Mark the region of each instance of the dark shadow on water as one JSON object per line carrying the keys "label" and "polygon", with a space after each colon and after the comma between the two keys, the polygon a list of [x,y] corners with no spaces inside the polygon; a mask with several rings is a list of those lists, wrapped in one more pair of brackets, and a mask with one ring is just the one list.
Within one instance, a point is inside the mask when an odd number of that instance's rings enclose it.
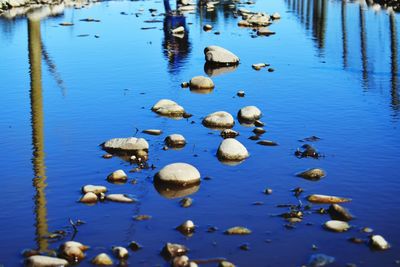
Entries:
{"label": "dark shadow on water", "polygon": [[42,65],[41,67],[42,54],[40,20],[28,20],[28,45],[30,72],[30,85],[31,115],[32,137],[33,154],[32,161],[34,174],[33,183],[36,192],[34,198],[35,208],[34,212],[35,216],[35,224],[37,249],[41,252],[46,252],[48,249],[48,241],[46,237],[48,234],[47,211],[47,203],[45,189],[47,187],[46,178],[47,180],[46,171],[44,145],[44,121],[43,106],[42,83]]}
{"label": "dark shadow on water", "polygon": [[395,113],[394,115],[397,117],[400,109],[400,106],[398,90],[398,53],[397,48],[398,50],[397,33],[395,13],[391,12],[389,15],[390,25],[390,34],[391,56],[391,106]]}
{"label": "dark shadow on water", "polygon": [[361,50],[362,70],[362,78],[363,84],[362,84],[364,89],[368,89],[368,64],[367,45],[367,41],[366,26],[364,10],[364,3],[362,0],[359,4],[359,9],[360,29],[360,33],[361,47],[360,45]]}

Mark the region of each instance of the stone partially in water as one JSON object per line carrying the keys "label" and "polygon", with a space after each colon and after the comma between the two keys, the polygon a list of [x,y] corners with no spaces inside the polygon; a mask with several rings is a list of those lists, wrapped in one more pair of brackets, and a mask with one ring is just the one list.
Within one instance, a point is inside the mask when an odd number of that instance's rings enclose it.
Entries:
{"label": "stone partially in water", "polygon": [[137,251],[141,249],[142,247],[140,244],[134,241],[133,241],[129,244],[129,248],[133,251]]}
{"label": "stone partially in water", "polygon": [[253,232],[249,229],[245,227],[239,226],[235,226],[237,227],[234,227],[227,229],[224,233],[228,235],[247,235],[252,233]]}
{"label": "stone partially in water", "polygon": [[87,251],[88,247],[79,242],[73,241],[67,241],[60,246],[59,251],[61,256],[66,259],[70,262],[78,262],[82,260],[85,256],[86,255],[82,252]]}
{"label": "stone partially in water", "polygon": [[257,35],[265,36],[274,35],[275,33],[276,32],[272,31],[267,27],[261,27],[263,28],[259,28],[257,32]]}
{"label": "stone partially in water", "polygon": [[238,132],[231,129],[224,129],[220,134],[222,138],[226,139],[229,138],[234,138],[238,136],[239,134]]}
{"label": "stone partially in water", "polygon": [[164,141],[168,147],[177,148],[181,148],[185,146],[186,145],[186,141],[183,135],[177,134],[173,134],[168,136],[167,136]]}
{"label": "stone partially in water", "polygon": [[203,26],[203,30],[205,31],[209,31],[212,30],[213,27],[211,26],[213,25],[207,24]]}
{"label": "stone partially in water", "polygon": [[190,80],[189,85],[191,90],[197,90],[208,89],[212,89],[214,88],[214,84],[212,80],[210,78],[202,76],[195,76]]}
{"label": "stone partially in water", "polygon": [[353,215],[345,208],[341,206],[338,204],[333,204],[329,206],[328,212],[332,219],[336,220],[345,221],[349,221],[353,219]]}
{"label": "stone partially in water", "polygon": [[185,111],[183,107],[179,105],[175,102],[171,100],[165,99],[163,99],[159,101],[152,107],[152,111],[153,111],[163,116],[174,117],[181,117],[184,115]]}
{"label": "stone partially in water", "polygon": [[189,258],[185,255],[181,256],[180,256],[173,258],[172,265],[172,267],[189,267]]}
{"label": "stone partially in water", "polygon": [[162,131],[157,129],[148,129],[141,131],[146,134],[153,135],[161,135],[162,133]]}
{"label": "stone partially in water", "polygon": [[262,115],[261,111],[255,106],[247,106],[240,109],[240,111],[238,113],[238,118],[246,122],[253,122],[259,119]]}
{"label": "stone partially in water", "polygon": [[113,265],[113,262],[111,258],[105,253],[99,253],[91,262],[95,265],[99,265],[108,266]]}
{"label": "stone partially in water", "polygon": [[221,261],[218,265],[218,267],[234,267],[236,266],[232,263],[228,261]]}
{"label": "stone partially in water", "polygon": [[168,165],[163,168],[155,175],[154,179],[164,183],[171,184],[186,186],[186,185],[197,184],[200,182],[200,174],[198,170],[193,166],[189,164],[185,163],[174,163]]}
{"label": "stone partially in water", "polygon": [[339,197],[335,196],[324,195],[318,194],[314,194],[309,196],[308,195],[307,200],[310,202],[320,204],[333,204],[349,202],[352,200],[348,198]]}
{"label": "stone partially in water", "polygon": [[253,129],[253,133],[259,135],[261,135],[265,133],[267,131],[263,128],[261,127],[257,127]]}
{"label": "stone partially in water", "polygon": [[265,140],[261,140],[257,142],[257,144],[265,146],[278,146],[278,143],[274,142],[275,141]]}
{"label": "stone partially in water", "polygon": [[186,208],[187,208],[191,206],[192,206],[193,202],[193,199],[189,197],[186,197],[184,198],[179,202],[181,207]]}
{"label": "stone partially in water", "polygon": [[274,12],[271,16],[272,19],[277,20],[275,19],[280,19],[281,17],[281,16],[278,12]]}
{"label": "stone partially in water", "polygon": [[348,230],[350,227],[350,226],[347,222],[336,220],[332,220],[325,222],[324,225],[325,228],[331,231],[339,232],[343,232]]}
{"label": "stone partially in water", "polygon": [[204,52],[206,61],[210,63],[217,64],[230,65],[234,65],[239,63],[239,58],[234,54],[228,50],[224,48],[217,46],[209,46],[205,48]]}
{"label": "stone partially in water", "polygon": [[126,182],[128,178],[126,174],[123,170],[119,170],[115,171],[109,175],[108,174],[107,180],[110,182]]}
{"label": "stone partially in water", "polygon": [[303,158],[310,157],[318,159],[321,155],[314,147],[308,144],[306,144],[302,146],[301,149],[297,149],[295,153],[295,157],[296,156],[299,158]]}
{"label": "stone partially in water", "polygon": [[136,200],[132,198],[125,194],[108,194],[110,195],[106,195],[106,199],[110,201],[124,203],[132,203],[136,202]]}
{"label": "stone partially in water", "polygon": [[195,225],[194,225],[193,221],[189,220],[187,220],[176,228],[178,230],[182,233],[184,234],[188,234],[193,233],[195,229]]}
{"label": "stone partially in water", "polygon": [[390,244],[380,235],[372,235],[370,238],[370,239],[369,243],[372,248],[379,250],[386,250],[390,248]]}
{"label": "stone partially in water", "polygon": [[296,174],[296,176],[309,180],[315,181],[325,177],[326,175],[325,171],[323,169],[317,168],[312,168]]}
{"label": "stone partially in water", "polygon": [[79,202],[87,204],[93,204],[97,202],[98,201],[98,197],[95,193],[91,192],[89,192],[85,194],[80,198]]}
{"label": "stone partially in water", "polygon": [[128,258],[129,254],[128,250],[124,247],[120,246],[117,246],[112,248],[113,253],[115,256],[117,258],[121,260],[121,259],[125,259]]}
{"label": "stone partially in water", "polygon": [[230,113],[223,111],[218,111],[208,115],[204,118],[202,122],[204,126],[212,128],[231,128],[233,127],[235,122],[233,117]]}
{"label": "stone partially in water", "polygon": [[227,138],[222,141],[218,149],[217,155],[220,160],[229,161],[241,161],[249,157],[249,154],[247,150],[240,142],[235,139],[231,138]]}
{"label": "stone partially in water", "polygon": [[111,151],[118,151],[129,152],[141,150],[148,150],[149,146],[148,142],[145,139],[141,138],[131,137],[127,137],[129,138],[114,138],[109,140],[102,144],[103,149]]}
{"label": "stone partially in water", "polygon": [[162,251],[162,253],[167,259],[173,258],[184,255],[188,252],[188,248],[186,246],[179,244],[170,243],[166,243]]}
{"label": "stone partially in water", "polygon": [[142,221],[149,220],[153,217],[152,216],[145,214],[142,214],[134,216],[134,220],[138,221]]}
{"label": "stone partially in water", "polygon": [[171,30],[171,33],[174,34],[180,34],[185,33],[185,28],[182,26],[180,26],[176,28]]}
{"label": "stone partially in water", "polygon": [[105,186],[93,185],[86,185],[82,187],[82,193],[86,193],[91,192],[95,193],[97,195],[101,193],[103,193],[107,192],[107,188]]}
{"label": "stone partially in water", "polygon": [[25,266],[34,267],[55,267],[66,266],[68,265],[68,261],[64,259],[46,256],[39,255],[35,255],[27,258],[25,262]]}
{"label": "stone partially in water", "polygon": [[323,254],[312,254],[307,265],[307,267],[319,267],[326,266],[334,262],[335,260],[335,258],[334,257]]}

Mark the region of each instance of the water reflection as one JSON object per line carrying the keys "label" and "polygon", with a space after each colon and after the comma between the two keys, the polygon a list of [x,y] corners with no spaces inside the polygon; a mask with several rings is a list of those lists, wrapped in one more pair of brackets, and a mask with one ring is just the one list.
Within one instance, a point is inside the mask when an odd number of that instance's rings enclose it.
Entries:
{"label": "water reflection", "polygon": [[42,73],[41,64],[42,52],[41,39],[40,20],[32,19],[28,19],[28,41],[29,45],[28,49],[29,53],[30,77],[30,84],[31,116],[32,134],[33,156],[32,160],[34,173],[33,184],[36,191],[34,199],[35,203],[35,216],[36,238],[37,247],[39,251],[44,252],[48,250],[48,240],[45,238],[48,234],[47,213],[45,189],[47,185],[46,180],[46,172],[44,146],[44,128],[43,107],[42,84]]}
{"label": "water reflection", "polygon": [[347,66],[348,62],[348,58],[347,53],[348,55],[347,40],[347,27],[346,16],[347,12],[346,11],[347,7],[346,6],[346,1],[348,0],[342,0],[341,7],[341,17],[342,41],[343,57],[342,55],[343,61],[343,68],[345,69]]}
{"label": "water reflection", "polygon": [[396,111],[396,115],[400,108],[399,98],[398,91],[398,57],[397,48],[398,50],[397,34],[396,21],[395,14],[394,12],[390,12],[389,16],[390,26],[390,33],[391,55],[391,100],[392,98],[391,104],[392,108]]}
{"label": "water reflection", "polygon": [[367,46],[366,25],[365,19],[364,8],[365,1],[360,1],[359,5],[359,9],[360,29],[360,33],[361,47],[360,45],[361,51],[362,69],[362,73],[363,87],[364,89],[368,89],[368,67]]}

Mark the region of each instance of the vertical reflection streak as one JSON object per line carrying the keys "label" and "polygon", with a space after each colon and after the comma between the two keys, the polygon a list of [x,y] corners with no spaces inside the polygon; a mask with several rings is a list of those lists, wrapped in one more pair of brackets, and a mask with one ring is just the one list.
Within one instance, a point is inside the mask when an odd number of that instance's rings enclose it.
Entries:
{"label": "vertical reflection streak", "polygon": [[348,57],[347,38],[347,27],[346,22],[347,24],[346,17],[346,7],[347,9],[346,2],[348,0],[342,0],[341,7],[341,14],[342,32],[342,40],[343,58],[343,67],[344,69],[347,68],[348,64],[347,59],[348,61]]}
{"label": "vertical reflection streak", "polygon": [[29,45],[28,49],[29,53],[30,75],[30,84],[31,116],[32,134],[33,156],[32,162],[34,173],[33,184],[36,190],[34,199],[35,203],[35,212],[36,240],[39,251],[43,252],[48,250],[48,242],[46,237],[48,233],[47,216],[45,189],[47,185],[46,182],[46,177],[44,156],[43,108],[42,83],[41,70],[41,62],[42,54],[41,41],[40,20],[34,20],[28,19],[28,39]]}
{"label": "vertical reflection streak", "polygon": [[364,3],[362,0],[359,5],[359,9],[360,27],[360,31],[361,49],[362,69],[362,73],[363,85],[364,89],[368,89],[368,67],[367,50],[367,46],[366,41],[367,43],[366,28],[365,18],[364,9]]}
{"label": "vertical reflection streak", "polygon": [[398,50],[397,35],[397,34],[395,14],[392,10],[389,15],[390,27],[390,33],[391,55],[391,102],[392,108],[396,111],[400,110],[399,109],[399,105],[398,84],[398,53],[397,48]]}

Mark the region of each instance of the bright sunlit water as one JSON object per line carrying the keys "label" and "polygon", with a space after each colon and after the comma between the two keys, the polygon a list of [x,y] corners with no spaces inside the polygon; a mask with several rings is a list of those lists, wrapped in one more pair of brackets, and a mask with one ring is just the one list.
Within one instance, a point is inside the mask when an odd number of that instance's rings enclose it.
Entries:
{"label": "bright sunlit water", "polygon": [[[91,247],[81,265],[88,267],[90,259],[102,251],[111,254],[111,246],[137,241],[144,249],[130,254],[131,266],[151,266],[168,264],[158,253],[167,241],[188,245],[190,259],[226,258],[240,266],[301,266],[316,252],[336,257],[335,267],[355,262],[358,266],[395,266],[400,257],[400,160],[400,116],[398,58],[400,17],[382,10],[378,12],[358,3],[322,0],[289,0],[257,1],[256,5],[242,6],[254,11],[279,12],[283,18],[269,27],[278,34],[268,37],[251,38],[255,34],[251,29],[239,28],[230,8],[226,5],[219,5],[214,13],[199,9],[195,14],[186,14],[187,38],[175,39],[163,30],[163,16],[151,17],[149,7],[164,12],[161,1],[105,2],[82,9],[66,9],[63,15],[42,20],[29,39],[27,18],[0,21],[0,146],[1,150],[0,265],[19,266],[23,263],[22,249],[55,248],[73,236],[68,218],[85,220],[74,239]],[[218,133],[202,126],[202,118],[213,111],[225,110],[236,116],[239,109],[247,105],[255,105],[262,109],[266,132],[262,138],[279,142],[278,147],[264,147],[249,139],[253,130],[236,123],[234,129],[240,132],[238,139],[250,151],[250,158],[234,167],[221,164],[215,156],[221,138]],[[300,199],[306,204],[305,196],[314,193],[337,195],[352,198],[352,202],[345,205],[356,217],[347,233],[329,233],[321,226],[330,216],[313,213],[305,216],[295,229],[286,229],[284,218],[272,216],[288,211],[277,204],[299,204],[290,190],[299,186],[305,190]],[[112,185],[105,180],[107,175],[118,168],[127,172],[134,167],[117,157],[105,160],[99,144],[113,137],[128,137],[134,135],[146,138],[150,144],[149,162],[157,168],[129,174],[138,184]],[[198,191],[192,195],[195,204],[187,210],[179,206],[179,199],[168,199],[158,193],[153,186],[152,177],[161,167],[174,162],[185,162],[195,165],[207,180],[203,180]],[[195,94],[179,85],[197,75],[205,75],[203,49],[213,44],[225,47],[239,56],[242,62],[236,70],[211,77],[217,86],[211,94]],[[111,193],[131,193],[139,199],[138,204],[100,203],[91,207],[78,203],[81,186],[86,184],[106,185]],[[149,109],[161,98],[168,98],[177,102],[193,115],[190,119],[176,120],[158,117]],[[359,229],[367,226],[385,237],[392,248],[383,252],[372,251],[366,244],[356,245],[346,240],[350,237],[369,237]],[[298,140],[315,134],[323,140],[312,144],[325,156],[320,159],[297,159],[294,151],[303,144]],[[173,133],[184,134],[188,143],[183,150],[162,150],[164,137]],[[327,170],[328,176],[316,183],[296,177],[295,173],[311,167],[320,167]],[[185,237],[173,228],[188,219],[193,220],[198,227],[193,237]],[[253,229],[249,236],[226,236],[222,231],[237,224]],[[65,240],[53,241],[42,238],[41,234],[61,229],[69,231]],[[268,62],[275,71],[253,70],[251,64]],[[143,135],[141,131],[149,128],[163,129],[162,136]],[[147,221],[133,221],[133,215],[148,214],[153,218]],[[214,25],[213,31],[204,33],[202,26],[207,23]],[[88,17],[100,19],[99,23],[79,21]],[[249,252],[238,249],[242,243],[249,243]],[[238,98],[235,93],[242,88],[247,97]],[[218,232],[207,233],[208,226],[218,226]],[[263,189],[273,188],[273,195],[263,195]],[[62,22],[74,22],[72,27],[58,26]],[[152,19],[162,20],[158,23],[144,23]],[[252,205],[257,201],[265,202],[260,206]],[[313,211],[324,206],[314,204]],[[32,51],[42,51],[37,58]],[[141,27],[157,27],[145,31]],[[319,248],[312,251],[313,243]],[[142,7],[143,13],[135,16]]]}

